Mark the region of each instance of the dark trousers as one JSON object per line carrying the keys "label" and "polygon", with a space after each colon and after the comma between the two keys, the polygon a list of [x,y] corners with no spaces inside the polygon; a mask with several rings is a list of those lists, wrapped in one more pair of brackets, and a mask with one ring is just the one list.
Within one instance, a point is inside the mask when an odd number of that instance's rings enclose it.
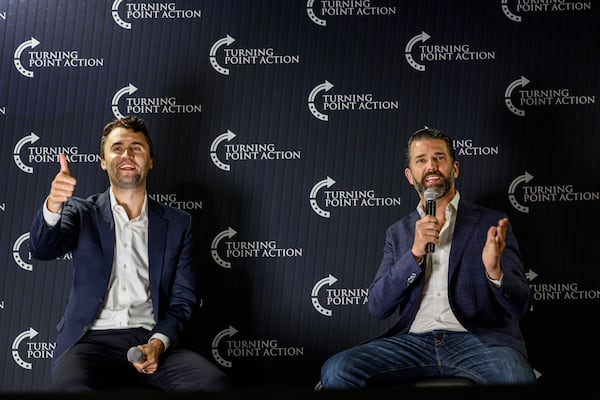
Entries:
{"label": "dark trousers", "polygon": [[147,342],[148,330],[139,329],[109,330],[96,330],[88,332],[81,340],[65,353],[54,363],[52,372],[53,390],[61,392],[112,391],[139,388],[153,389],[163,391],[196,391],[209,392],[225,390],[230,386],[228,377],[215,365],[194,351],[186,349],[170,348],[160,356],[158,370],[152,374],[140,374],[127,359],[128,348]]}

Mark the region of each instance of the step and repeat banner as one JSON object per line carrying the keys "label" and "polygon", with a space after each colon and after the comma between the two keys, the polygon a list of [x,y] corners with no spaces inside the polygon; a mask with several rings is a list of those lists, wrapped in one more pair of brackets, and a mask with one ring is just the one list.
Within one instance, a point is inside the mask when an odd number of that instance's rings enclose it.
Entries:
{"label": "step and repeat banner", "polygon": [[386,228],[417,205],[418,197],[404,179],[403,147],[411,133],[424,126],[437,127],[452,136],[462,172],[456,184],[463,197],[508,213],[519,241],[533,294],[533,310],[521,323],[539,383],[586,381],[596,376],[599,353],[594,327],[600,304],[600,278],[596,210],[600,205],[600,103],[599,5],[589,0],[154,0],[0,0],[0,392],[47,391],[58,322],[67,301],[71,278],[70,254],[49,262],[33,260],[28,251],[29,226],[59,168],[58,153],[65,152],[78,183],[76,195],[84,197],[107,189],[108,181],[99,164],[99,137],[105,122],[131,113],[146,119],[156,147],[148,191],[154,199],[192,213],[197,227],[202,276],[197,313],[185,340],[229,374],[239,388],[312,388],[319,378],[321,364],[330,355],[377,334],[395,322],[371,319],[367,310],[368,288],[380,262]]}

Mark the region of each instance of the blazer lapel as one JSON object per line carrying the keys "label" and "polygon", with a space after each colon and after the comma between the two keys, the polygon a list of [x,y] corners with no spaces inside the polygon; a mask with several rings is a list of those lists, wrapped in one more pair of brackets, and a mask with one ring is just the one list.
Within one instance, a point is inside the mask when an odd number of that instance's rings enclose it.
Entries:
{"label": "blazer lapel", "polygon": [[160,291],[160,278],[162,274],[163,264],[163,259],[165,255],[168,227],[169,221],[163,218],[164,212],[158,203],[148,197],[148,250],[149,268],[150,292],[152,297],[155,315],[158,316],[158,306],[160,299],[158,298]]}
{"label": "blazer lapel", "polygon": [[108,190],[99,196],[97,203],[98,232],[101,243],[103,258],[103,264],[105,267],[105,276],[107,283],[110,278],[114,256],[114,244],[115,240],[114,221],[110,204],[110,198]]}
{"label": "blazer lapel", "polygon": [[449,260],[449,277],[452,276],[468,242],[473,233],[480,215],[478,211],[471,206],[468,202],[461,200],[460,203],[454,229],[452,244]]}

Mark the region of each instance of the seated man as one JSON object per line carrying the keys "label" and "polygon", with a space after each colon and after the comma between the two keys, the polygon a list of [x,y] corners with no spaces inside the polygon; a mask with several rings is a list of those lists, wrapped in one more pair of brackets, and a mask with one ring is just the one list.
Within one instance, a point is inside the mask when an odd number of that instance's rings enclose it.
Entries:
{"label": "seated man", "polygon": [[[405,153],[406,159],[405,177],[418,193],[420,202],[415,210],[387,229],[383,258],[368,294],[369,311],[375,318],[386,319],[398,310],[399,320],[389,331],[376,338],[334,355],[325,362],[320,373],[323,389],[346,389],[409,382],[424,378],[451,377],[467,378],[477,385],[532,384],[537,379],[528,361],[525,344],[518,321],[528,312],[530,305],[530,292],[517,243],[508,220],[502,213],[467,202],[454,187],[459,174],[459,164],[456,160],[451,139],[439,130],[426,128],[418,131],[410,137]],[[426,213],[424,192],[429,188],[433,189],[433,209]]]}
{"label": "seated man", "polygon": [[[85,198],[72,197],[77,181],[70,173],[65,155],[60,154],[60,170],[52,182],[49,194],[34,219],[30,231],[30,252],[35,259],[52,260],[72,251],[73,282],[67,307],[59,325],[52,372],[53,390],[67,392],[114,390],[139,384],[167,391],[216,391],[229,387],[229,380],[221,370],[197,353],[181,347],[178,341],[196,306],[196,266],[191,215],[152,200],[146,193],[146,178],[153,165],[152,143],[144,121],[135,117],[126,117],[107,123],[100,139],[101,168],[107,171],[110,186],[105,192]],[[126,355],[131,347],[139,351],[141,358],[129,362]]]}

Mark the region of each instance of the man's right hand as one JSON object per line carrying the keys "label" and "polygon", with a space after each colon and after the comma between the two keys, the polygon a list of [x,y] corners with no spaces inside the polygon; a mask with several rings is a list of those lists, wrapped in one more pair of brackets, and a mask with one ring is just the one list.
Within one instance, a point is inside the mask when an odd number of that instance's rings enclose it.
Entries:
{"label": "man's right hand", "polygon": [[60,170],[52,182],[49,195],[47,199],[46,205],[49,211],[56,213],[60,211],[64,202],[72,196],[74,192],[76,184],[76,179],[70,175],[67,159],[65,155],[62,153],[59,154]]}

